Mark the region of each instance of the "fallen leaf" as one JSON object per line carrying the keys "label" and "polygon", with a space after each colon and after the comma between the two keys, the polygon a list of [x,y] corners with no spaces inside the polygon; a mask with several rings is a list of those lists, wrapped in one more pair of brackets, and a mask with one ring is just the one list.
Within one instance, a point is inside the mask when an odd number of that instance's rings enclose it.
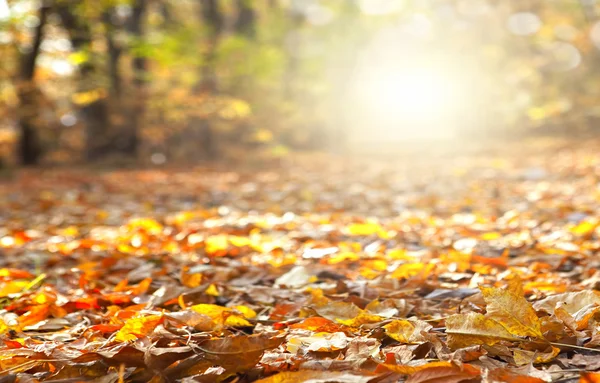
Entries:
{"label": "fallen leaf", "polygon": [[494,319],[489,318],[481,314],[472,312],[467,314],[455,314],[445,319],[446,326],[447,342],[452,349],[457,349],[474,345],[494,345],[502,340],[509,341],[518,341],[523,339],[512,334],[499,322]]}
{"label": "fallen leaf", "polygon": [[163,315],[148,315],[146,316],[135,317],[127,320],[123,326],[116,334],[115,341],[122,342],[126,342],[133,341],[150,333],[163,321]]}
{"label": "fallen leaf", "polygon": [[509,282],[508,287],[504,289],[492,287],[481,287],[482,293],[487,305],[486,308],[488,318],[492,318],[503,325],[512,335],[542,339],[544,338],[541,330],[541,324],[532,306],[524,297],[520,279],[515,278]]}
{"label": "fallen leaf", "polygon": [[427,332],[433,327],[426,322],[415,320],[416,321],[402,320],[395,320],[383,326],[387,335],[401,343],[411,344],[424,342],[428,339],[422,334]]}
{"label": "fallen leaf", "polygon": [[367,383],[373,379],[373,376],[365,376],[359,375],[349,372],[318,371],[304,370],[305,371],[285,372],[281,372],[275,375],[255,381],[258,383],[297,383],[301,382],[312,383],[330,383],[334,382],[339,383]]}

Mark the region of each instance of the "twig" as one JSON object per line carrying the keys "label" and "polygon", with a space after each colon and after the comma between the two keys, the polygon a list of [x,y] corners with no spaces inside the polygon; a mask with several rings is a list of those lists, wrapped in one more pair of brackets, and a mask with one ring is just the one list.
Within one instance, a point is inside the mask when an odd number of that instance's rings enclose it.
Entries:
{"label": "twig", "polygon": [[573,348],[587,351],[600,352],[600,349],[596,349],[584,347],[582,346],[572,345],[561,343],[553,342],[549,342],[551,345],[556,346]]}

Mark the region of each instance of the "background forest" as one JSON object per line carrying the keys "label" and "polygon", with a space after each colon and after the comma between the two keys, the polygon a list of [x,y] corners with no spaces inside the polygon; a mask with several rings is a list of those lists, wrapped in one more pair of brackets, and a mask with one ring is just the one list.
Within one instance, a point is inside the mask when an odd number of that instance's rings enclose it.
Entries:
{"label": "background forest", "polygon": [[429,0],[7,0],[0,0],[0,143],[4,162],[27,164],[59,163],[127,156],[156,164],[174,161],[239,158],[250,150],[276,157],[296,149],[338,148],[371,140],[401,139],[420,135],[473,137],[522,134],[533,131],[572,133],[589,130],[597,119],[600,96],[600,6],[593,0]]}

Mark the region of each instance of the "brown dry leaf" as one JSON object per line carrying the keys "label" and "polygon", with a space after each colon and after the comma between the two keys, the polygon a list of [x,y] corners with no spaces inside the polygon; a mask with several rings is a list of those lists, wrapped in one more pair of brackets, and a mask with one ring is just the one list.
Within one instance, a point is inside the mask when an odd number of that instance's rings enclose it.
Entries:
{"label": "brown dry leaf", "polygon": [[600,294],[592,290],[586,290],[580,292],[568,293],[553,295],[537,302],[532,306],[537,310],[544,311],[550,314],[555,314],[560,315],[555,311],[560,309],[563,322],[568,322],[568,317],[563,314],[568,314],[575,322],[577,326],[569,325],[574,330],[582,330],[587,328],[590,320],[600,309]]}
{"label": "brown dry leaf", "polygon": [[578,292],[574,292],[552,295],[534,303],[533,306],[536,310],[543,310],[550,314],[552,314],[558,303],[562,303],[564,308],[569,314],[573,315],[580,310],[590,305],[600,305],[600,293],[593,290],[585,290]]}
{"label": "brown dry leaf", "polygon": [[550,350],[546,352],[532,351],[520,349],[515,349],[513,352],[514,361],[517,366],[521,366],[530,364],[547,363],[556,358],[556,357],[561,351],[559,348],[551,346]]}
{"label": "brown dry leaf", "polygon": [[472,382],[480,382],[481,371],[474,367],[466,364],[460,367],[454,365],[447,367],[430,367],[416,372],[407,379],[405,383],[449,383]]}
{"label": "brown dry leaf", "polygon": [[480,288],[487,305],[486,307],[487,317],[492,318],[503,325],[512,335],[542,339],[544,338],[541,330],[541,324],[532,306],[524,297],[522,286],[521,282],[519,278],[513,278],[509,283],[507,288],[483,287]]}
{"label": "brown dry leaf", "polygon": [[522,383],[545,383],[546,381],[540,378],[531,376],[522,375],[511,371],[505,368],[497,368],[492,370],[488,374],[488,379],[493,382],[499,382]]}
{"label": "brown dry leaf", "polygon": [[457,349],[474,345],[494,345],[502,340],[509,341],[518,341],[522,339],[512,334],[500,323],[494,319],[489,318],[481,314],[472,312],[465,314],[455,314],[445,319],[448,346],[453,349]]}

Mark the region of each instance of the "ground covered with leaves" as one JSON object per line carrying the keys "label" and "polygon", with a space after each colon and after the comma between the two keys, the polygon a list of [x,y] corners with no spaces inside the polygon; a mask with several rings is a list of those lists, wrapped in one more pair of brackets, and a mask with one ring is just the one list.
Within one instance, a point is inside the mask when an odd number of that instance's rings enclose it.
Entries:
{"label": "ground covered with leaves", "polygon": [[598,382],[600,366],[600,267],[600,158],[597,145],[578,146],[535,150],[523,147],[463,155],[398,156],[382,160],[323,157],[301,158],[264,170],[216,166],[182,170],[171,169],[99,172],[95,170],[25,170],[0,184],[0,382],[342,382],[349,383],[402,382],[417,383],[466,382]]}

